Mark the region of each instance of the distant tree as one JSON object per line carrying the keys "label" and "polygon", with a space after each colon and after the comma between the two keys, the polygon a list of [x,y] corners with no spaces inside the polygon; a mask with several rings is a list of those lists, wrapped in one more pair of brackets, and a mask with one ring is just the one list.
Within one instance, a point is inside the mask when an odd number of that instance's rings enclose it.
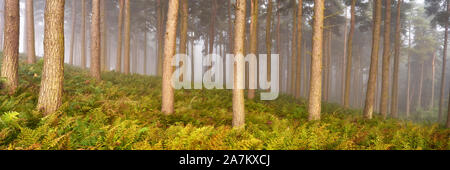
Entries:
{"label": "distant tree", "polygon": [[172,86],[172,75],[173,71],[172,62],[175,51],[176,41],[176,34],[178,18],[179,0],[169,0],[169,7],[167,16],[168,16],[167,20],[165,38],[164,47],[164,55],[162,85],[162,112],[167,115],[174,113],[174,90]]}
{"label": "distant tree", "polygon": [[9,93],[11,94],[15,93],[18,86],[18,81],[19,77],[18,73],[19,59],[19,30],[20,26],[19,5],[19,0],[5,0],[5,10],[4,17],[5,15],[4,37],[3,60],[1,70],[1,77],[5,78],[5,85]]}
{"label": "distant tree", "polygon": [[72,16],[71,20],[72,20],[71,40],[70,44],[69,63],[71,65],[73,65],[74,61],[74,47],[76,27],[76,0],[73,0],[72,3]]}
{"label": "distant tree", "polygon": [[397,14],[396,18],[395,39],[395,45],[394,60],[394,64],[392,89],[391,110],[391,116],[395,119],[398,115],[398,90],[399,72],[400,56],[401,40],[400,35],[401,37],[401,12],[402,0],[398,0],[397,3]]}
{"label": "distant tree", "polygon": [[130,30],[130,26],[131,22],[130,21],[131,16],[130,5],[130,0],[125,0],[125,21],[124,25],[125,29],[124,28],[125,39],[124,46],[124,72],[125,74],[129,74],[131,70],[130,69]]}
{"label": "distant tree", "polygon": [[298,1],[297,12],[297,52],[296,73],[296,79],[295,96],[298,100],[301,96],[301,64],[302,58],[302,35],[303,15],[303,0],[300,0]]}
{"label": "distant tree", "polygon": [[374,11],[373,26],[372,45],[372,49],[370,66],[369,79],[367,85],[367,89],[365,102],[364,113],[365,118],[370,119],[372,119],[374,110],[375,94],[376,84],[377,82],[378,64],[379,45],[381,21],[382,5],[382,1],[377,0],[379,1],[374,1]]}
{"label": "distant tree", "polygon": [[124,5],[124,1],[126,0],[119,0],[119,6],[118,23],[118,28],[117,35],[118,33],[117,44],[117,51],[116,56],[117,54],[116,61],[116,71],[118,72],[122,72],[122,49],[123,27],[123,21]]}
{"label": "distant tree", "polygon": [[46,115],[54,113],[60,106],[62,102],[63,85],[64,75],[64,40],[64,17],[64,12],[65,0],[46,0],[45,15],[45,22],[44,45],[44,61],[41,84],[38,101],[37,108],[42,111]]}
{"label": "distant tree", "polygon": [[310,84],[309,97],[308,108],[309,116],[309,120],[320,120],[321,112],[321,98],[322,94],[321,90],[322,84],[322,67],[323,45],[323,38],[324,20],[324,16],[325,0],[314,0],[314,12],[313,33],[312,46],[311,67]]}
{"label": "distant tree", "polygon": [[[251,16],[250,35],[250,54],[254,54],[257,55],[258,51],[258,25],[259,5],[259,0],[251,0]],[[255,90],[253,89],[249,89],[248,92],[248,99],[252,100],[253,99],[255,98]],[[249,83],[254,83],[252,82],[258,81],[253,77],[249,77]],[[249,73],[249,75],[255,75],[250,73]]]}
{"label": "distant tree", "polygon": [[86,7],[86,0],[82,0],[82,25],[81,23],[82,31],[81,36],[82,40],[81,45],[81,68],[85,69],[87,66],[86,59],[87,61],[86,50],[86,12],[87,14]]}

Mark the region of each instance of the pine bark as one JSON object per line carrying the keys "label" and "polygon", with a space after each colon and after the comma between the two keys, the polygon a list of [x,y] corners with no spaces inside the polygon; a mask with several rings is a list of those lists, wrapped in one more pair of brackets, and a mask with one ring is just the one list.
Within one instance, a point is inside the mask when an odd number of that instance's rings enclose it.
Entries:
{"label": "pine bark", "polygon": [[325,0],[314,0],[314,9],[313,34],[312,45],[311,68],[309,97],[308,108],[309,116],[309,120],[320,120],[321,108],[321,99],[322,91],[321,93],[322,79],[322,72],[323,40],[324,18],[324,4]]}
{"label": "pine bark", "polygon": [[244,94],[244,90],[240,87],[243,87],[244,81],[244,75],[245,71],[244,66],[244,49],[246,18],[246,0],[236,0],[236,11],[235,28],[234,35],[235,33],[234,42],[234,52],[235,56],[239,61],[235,63],[234,74],[234,78],[233,101],[233,112],[232,127],[240,129],[245,127],[245,115]]}
{"label": "pine bark", "polygon": [[161,0],[157,0],[157,15],[158,25],[157,32],[158,40],[157,51],[158,59],[157,70],[157,74],[158,76],[162,76],[163,68],[163,55],[164,48],[163,50],[164,40],[163,28],[164,20],[164,14],[162,9],[163,7]]}
{"label": "pine bark", "polygon": [[[251,16],[250,35],[250,54],[252,54],[257,55],[258,51],[258,26],[258,20],[259,4],[259,0],[251,0]],[[255,89],[249,89],[248,92],[248,99],[252,100],[253,99],[255,98]],[[253,83],[256,81],[257,81],[255,77],[250,78],[249,76],[249,84]]]}
{"label": "pine bark", "polygon": [[395,40],[395,45],[394,60],[393,81],[391,105],[391,115],[393,118],[397,118],[398,114],[398,90],[399,72],[400,62],[400,58],[401,38],[400,40],[401,32],[401,21],[400,23],[401,15],[401,10],[402,0],[397,1],[397,14],[396,19]]}
{"label": "pine bark", "polygon": [[[438,121],[440,122],[442,119],[443,115],[444,99],[444,95],[446,79],[446,66],[448,43],[448,32],[449,26],[448,22],[446,22],[445,27],[445,36],[443,54],[442,67],[441,86],[440,93],[439,110]],[[450,7],[450,1],[448,0],[447,1],[447,13],[449,13]]]}
{"label": "pine bark", "polygon": [[71,34],[70,51],[69,64],[72,65],[74,64],[74,51],[75,37],[76,21],[76,0],[73,0],[72,3],[72,27]]}
{"label": "pine bark", "polygon": [[301,0],[298,1],[297,12],[297,53],[296,72],[296,86],[295,95],[296,99],[299,99],[301,96],[301,82],[302,60],[302,33],[303,15],[303,1]]}
{"label": "pine bark", "polygon": [[375,98],[375,91],[377,84],[378,61],[379,47],[380,28],[381,22],[382,1],[378,0],[379,1],[374,1],[375,7],[375,12],[373,26],[372,44],[371,61],[370,67],[369,78],[367,86],[366,98],[365,101],[364,114],[365,118],[370,119],[372,119],[373,115]]}
{"label": "pine bark", "polygon": [[385,118],[387,117],[388,107],[389,88],[390,60],[390,47],[391,19],[391,0],[385,0],[385,10],[384,31],[384,39],[382,65],[382,85],[381,94],[380,109],[381,115]]}
{"label": "pine bark", "polygon": [[171,84],[172,80],[172,75],[173,71],[172,62],[175,51],[176,41],[176,32],[178,19],[178,15],[179,1],[177,0],[170,0],[169,3],[168,17],[166,27],[165,39],[164,46],[164,60],[163,65],[162,98],[162,112],[167,115],[174,113],[174,90]]}
{"label": "pine bark", "polygon": [[91,36],[90,44],[91,42],[91,49],[90,47],[91,53],[91,59],[90,72],[91,76],[97,80],[101,80],[101,63],[100,59],[101,55],[101,45],[100,24],[100,0],[92,0],[92,12],[91,27],[90,32],[91,30],[90,38]]}
{"label": "pine bark", "polygon": [[27,63],[29,64],[33,64],[36,62],[35,47],[35,35],[34,16],[34,5],[33,0],[26,0],[26,14],[27,20],[26,18],[27,26]]}
{"label": "pine bark", "polygon": [[344,102],[344,107],[349,109],[350,104],[349,102],[351,77],[352,73],[352,68],[353,48],[353,39],[355,28],[355,24],[356,18],[355,14],[356,10],[355,8],[356,4],[356,0],[352,0],[351,9],[351,13],[350,30],[348,34],[347,45],[346,73],[345,80]]}
{"label": "pine bark", "polygon": [[54,113],[61,106],[62,100],[63,89],[64,71],[64,12],[65,0],[46,0],[45,15],[44,49],[44,61],[41,84],[38,102],[37,107],[40,110],[46,115]]}
{"label": "pine bark", "polygon": [[5,0],[4,16],[5,20],[4,31],[4,41],[3,56],[3,60],[1,70],[1,75],[0,77],[4,77],[6,81],[4,85],[10,94],[12,94],[16,92],[18,85],[18,79],[19,77],[18,72],[19,58],[18,60],[19,54],[19,36],[20,22],[19,9],[20,11],[19,4],[19,0]]}
{"label": "pine bark", "polygon": [[297,28],[297,21],[296,8],[294,8],[293,11],[293,19],[292,34],[291,53],[291,59],[290,82],[291,82],[290,89],[290,94],[295,95],[295,86],[296,80],[295,82],[296,75],[295,77],[296,69],[295,71],[296,61],[296,46],[297,40],[296,36],[297,32],[296,26]]}
{"label": "pine bark", "polygon": [[116,71],[118,72],[122,72],[122,47],[123,29],[123,22],[124,4],[124,0],[119,0],[119,7],[118,24],[118,36],[117,41],[116,66]]}
{"label": "pine bark", "polygon": [[124,31],[125,35],[124,42],[124,74],[129,74],[131,70],[130,69],[130,29],[130,19],[131,15],[130,6],[130,0],[125,0],[125,7],[124,18],[125,16]]}
{"label": "pine bark", "polygon": [[101,33],[101,56],[100,54],[101,71],[108,71],[109,69],[109,65],[107,51],[107,38],[108,40],[107,33],[107,27],[106,8],[105,10],[106,6],[107,0],[101,0],[100,5],[100,29],[102,30]]}
{"label": "pine bark", "polygon": [[82,38],[81,47],[81,67],[82,69],[86,69],[87,65],[86,59],[87,61],[86,52],[86,11],[86,0],[82,0],[82,23],[81,25],[82,29],[81,33]]}

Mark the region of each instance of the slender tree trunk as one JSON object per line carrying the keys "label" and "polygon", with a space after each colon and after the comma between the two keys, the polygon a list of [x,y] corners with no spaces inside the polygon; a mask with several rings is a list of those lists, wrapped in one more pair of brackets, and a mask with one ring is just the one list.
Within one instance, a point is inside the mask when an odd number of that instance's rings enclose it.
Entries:
{"label": "slender tree trunk", "polygon": [[391,51],[390,50],[390,46],[391,18],[391,0],[385,0],[385,10],[384,31],[384,46],[383,50],[382,69],[382,83],[381,96],[380,107],[380,111],[383,117],[385,118],[387,117],[388,107],[389,88],[390,56]]}
{"label": "slender tree trunk", "polygon": [[245,64],[244,61],[244,48],[246,20],[246,0],[237,0],[235,9],[236,13],[235,26],[234,52],[235,56],[238,61],[233,65],[235,65],[234,70],[234,78],[233,101],[233,114],[232,127],[240,129],[245,127],[245,116],[244,93],[244,89],[243,91],[244,83]]}
{"label": "slender tree trunk", "polygon": [[[439,112],[438,118],[439,122],[441,122],[443,115],[444,100],[444,96],[446,77],[446,60],[447,56],[448,40],[448,22],[446,22],[445,27],[445,35],[444,46],[442,66],[441,86],[440,93]],[[449,13],[450,8],[450,4],[449,0],[447,0],[447,13]]]}
{"label": "slender tree trunk", "polygon": [[148,46],[148,41],[147,30],[145,30],[144,33],[144,45],[143,50],[144,54],[143,58],[144,56],[143,67],[143,74],[146,75],[147,75],[147,72],[148,68],[147,70],[148,56],[147,52],[148,48],[147,50]]}
{"label": "slender tree trunk", "polygon": [[367,86],[366,98],[365,102],[364,113],[365,118],[370,119],[372,119],[375,99],[375,91],[377,83],[378,62],[379,46],[380,24],[381,26],[382,1],[374,1],[375,5],[375,13],[373,25],[372,47],[371,60],[369,76],[369,78]]}
{"label": "slender tree trunk", "polygon": [[26,0],[26,14],[27,20],[26,18],[27,24],[27,63],[29,64],[33,64],[36,62],[35,49],[35,40],[34,13],[34,5],[33,0]]}
{"label": "slender tree trunk", "polygon": [[107,50],[107,28],[106,11],[105,7],[107,2],[107,0],[101,0],[100,5],[100,13],[101,17],[100,22],[101,36],[101,59],[100,57],[101,69],[103,71],[108,71],[109,69],[109,65],[107,61],[108,61]]}
{"label": "slender tree trunk", "polygon": [[130,69],[130,30],[130,19],[131,15],[130,6],[130,0],[125,0],[125,21],[124,25],[125,29],[124,28],[125,37],[124,57],[124,72],[125,74],[129,74],[131,70]]}
{"label": "slender tree trunk", "polygon": [[307,52],[306,40],[303,40],[303,59],[304,59],[302,63],[303,63],[303,67],[302,65],[303,71],[302,75],[303,77],[303,88],[302,86],[303,96],[306,98],[308,96],[307,85],[308,87],[307,82],[307,55],[306,50]]}
{"label": "slender tree trunk", "polygon": [[5,17],[4,13],[5,15],[5,10],[4,5],[5,7],[5,3],[4,1],[0,1],[0,10],[3,12],[1,12],[2,14],[0,18],[0,48],[2,51],[4,46],[3,45],[4,40],[3,42],[4,36],[3,37],[4,32],[4,23],[5,25],[4,21]]}
{"label": "slender tree trunk", "polygon": [[[410,104],[411,94],[410,96],[411,90],[410,92],[411,84],[411,67],[410,56],[411,52],[408,52],[407,63],[407,84],[406,101],[406,118],[409,118],[410,112]],[[411,45],[412,45],[411,41],[412,25],[412,18],[410,18],[409,23],[408,40],[408,48],[411,49]]]}
{"label": "slender tree trunk", "polygon": [[[209,50],[208,54],[213,54],[214,50],[215,35],[215,31],[216,15],[216,8],[217,4],[216,0],[211,0],[211,9],[210,24],[209,26],[210,30],[209,35]],[[209,67],[212,68],[212,66]]]}
{"label": "slender tree trunk", "polygon": [[295,74],[296,70],[295,71],[296,61],[296,46],[297,40],[296,35],[297,31],[296,27],[297,25],[297,21],[296,8],[294,8],[293,11],[293,19],[292,34],[291,55],[291,64],[290,77],[291,81],[290,90],[290,94],[295,95],[295,82],[296,84],[295,78],[296,78]]}
{"label": "slender tree trunk", "polygon": [[355,24],[356,18],[355,14],[356,10],[355,8],[356,4],[356,0],[352,0],[351,9],[351,15],[350,28],[350,32],[348,33],[347,50],[347,57],[346,62],[347,60],[346,67],[345,85],[344,100],[344,106],[345,108],[349,108],[349,102],[350,88],[352,65],[353,43],[353,39],[355,28]]}
{"label": "slender tree trunk", "polygon": [[394,70],[393,81],[391,105],[391,115],[394,119],[398,117],[398,91],[399,71],[400,58],[401,38],[400,40],[401,32],[401,24],[400,20],[401,18],[401,10],[402,0],[397,1],[397,11],[396,24],[395,43],[394,64]]}
{"label": "slender tree trunk", "polygon": [[90,72],[91,76],[95,78],[97,80],[101,80],[101,63],[100,59],[101,51],[101,47],[100,26],[100,0],[92,0],[92,14],[91,29],[91,33],[90,35],[91,39],[90,44],[91,42],[91,49],[90,47],[91,53],[91,61]]}
{"label": "slender tree trunk", "polygon": [[232,16],[231,10],[232,8],[232,4],[231,0],[228,0],[228,33],[229,45],[229,49],[228,49],[231,54],[234,50],[233,49],[233,21],[231,16]]}
{"label": "slender tree trunk", "polygon": [[417,101],[416,108],[418,109],[422,108],[422,93],[423,89],[424,69],[424,64],[423,62],[419,65],[421,65],[421,71],[419,83],[419,91]]}
{"label": "slender tree trunk", "polygon": [[46,0],[45,15],[44,49],[44,61],[41,84],[37,108],[42,111],[46,115],[54,113],[61,105],[62,100],[64,73],[64,12],[65,0]]}
{"label": "slender tree trunk", "polygon": [[436,68],[435,70],[436,66],[436,52],[433,53],[432,64],[432,69],[431,82],[432,80],[431,85],[431,94],[429,110],[432,110],[434,107],[435,90],[435,82]]}
{"label": "slender tree trunk", "polygon": [[81,67],[82,69],[86,69],[87,65],[86,59],[87,61],[86,52],[86,11],[86,0],[82,0],[82,22],[81,26],[82,28],[82,32],[81,53]]}
{"label": "slender tree trunk", "polygon": [[330,96],[329,92],[330,84],[331,60],[331,47],[332,37],[332,33],[330,29],[329,28],[327,32],[328,34],[328,38],[326,42],[327,50],[326,60],[325,73],[325,79],[324,93],[325,101],[328,102],[329,100],[329,96]]}
{"label": "slender tree trunk", "polygon": [[295,96],[298,100],[301,96],[301,76],[302,62],[301,64],[302,58],[302,26],[303,22],[302,17],[303,19],[303,1],[301,0],[298,1],[297,18],[297,56],[296,75],[296,87]]}
{"label": "slender tree trunk", "polygon": [[123,22],[124,4],[124,0],[119,0],[119,7],[118,24],[118,31],[117,46],[116,63],[116,71],[118,72],[122,72],[122,44],[123,32],[122,34],[123,28]]}
{"label": "slender tree trunk", "polygon": [[312,47],[311,68],[309,100],[308,104],[309,120],[320,120],[321,106],[321,97],[322,91],[321,93],[322,61],[322,48],[324,20],[324,0],[314,0],[314,13],[313,32]]}
{"label": "slender tree trunk", "polygon": [[162,91],[162,112],[167,115],[174,113],[174,90],[171,84],[172,80],[172,75],[173,71],[172,62],[175,51],[176,41],[176,32],[178,19],[178,15],[179,1],[177,0],[170,0],[169,3],[168,17],[166,27],[164,50],[163,74]]}
{"label": "slender tree trunk", "polygon": [[[179,53],[182,54],[187,54],[187,42],[188,24],[188,1],[186,0],[182,0],[181,2],[180,27],[180,42]],[[183,76],[180,76],[180,81],[183,81]],[[182,68],[185,63],[179,65],[181,66]],[[184,70],[184,73],[182,74],[186,74],[186,70]],[[186,67],[184,67],[185,69],[186,69]]]}
{"label": "slender tree trunk", "polygon": [[273,5],[272,0],[268,0],[268,4],[266,20],[266,42],[267,60],[267,77],[268,81],[271,81],[271,62],[272,44],[271,28],[272,26],[272,17]]}
{"label": "slender tree trunk", "polygon": [[345,80],[346,72],[345,67],[346,63],[346,59],[348,51],[346,50],[348,50],[347,45],[348,47],[348,24],[347,20],[348,12],[347,7],[345,7],[345,16],[344,35],[344,53],[342,57],[341,66],[341,99],[342,105],[345,105]]}
{"label": "slender tree trunk", "polygon": [[[252,0],[251,3],[251,16],[250,35],[250,54],[252,54],[257,55],[258,51],[258,26],[259,2],[258,4],[259,0]],[[255,96],[255,90],[249,88],[248,93],[248,99],[252,100]],[[251,84],[257,81],[256,78],[257,77],[250,77],[250,75],[255,75],[249,73],[249,84]]]}
{"label": "slender tree trunk", "polygon": [[163,31],[164,25],[163,27],[164,22],[164,18],[165,18],[163,10],[162,11],[163,6],[161,2],[161,0],[157,0],[157,10],[158,28],[158,50],[157,55],[158,55],[157,74],[158,76],[162,76],[163,68],[163,56],[164,48],[163,50],[164,42],[164,36]]}
{"label": "slender tree trunk", "polygon": [[6,78],[5,86],[8,90],[10,94],[15,93],[18,86],[18,67],[19,63],[18,59],[19,55],[19,36],[20,22],[19,9],[20,11],[19,4],[19,0],[5,0],[4,3],[5,3],[4,16],[5,20],[4,31],[4,39],[3,60],[1,70],[1,76]]}
{"label": "slender tree trunk", "polygon": [[73,0],[72,3],[72,27],[71,34],[70,51],[69,64],[72,65],[74,64],[74,51],[75,37],[76,21],[76,0]]}
{"label": "slender tree trunk", "polygon": [[[284,59],[281,54],[281,37],[280,33],[281,27],[280,7],[280,0],[277,0],[276,14],[277,16],[276,33],[277,51],[277,55],[278,53],[280,57],[280,61],[283,61]],[[279,84],[280,90],[282,86],[282,80],[283,74],[282,67],[279,67],[279,76],[280,80]]]}

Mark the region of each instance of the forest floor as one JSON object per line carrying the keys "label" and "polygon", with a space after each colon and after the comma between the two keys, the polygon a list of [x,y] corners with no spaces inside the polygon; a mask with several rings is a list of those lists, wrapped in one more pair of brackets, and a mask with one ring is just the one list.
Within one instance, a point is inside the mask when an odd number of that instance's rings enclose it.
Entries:
{"label": "forest floor", "polygon": [[360,150],[373,149],[378,150],[427,149],[450,150],[450,129],[446,129],[436,124],[421,124],[391,119],[386,120],[376,117],[372,120],[363,120],[359,110],[346,110],[335,104],[323,104],[322,121],[307,121],[307,111],[305,103],[287,96],[282,96],[276,101],[246,100],[246,130],[235,130],[231,128],[232,114],[232,92],[228,90],[188,90],[175,92],[175,114],[166,117],[160,112],[161,78],[138,75],[127,75],[111,72],[102,73],[102,82],[96,82],[88,76],[88,71],[66,65],[63,104],[58,112],[50,116],[44,117],[36,110],[42,67],[42,59],[38,64],[30,65],[21,63],[19,68],[20,76],[20,87],[17,93],[11,96],[2,91],[0,97],[0,149],[25,150],[148,150],[250,150]]}

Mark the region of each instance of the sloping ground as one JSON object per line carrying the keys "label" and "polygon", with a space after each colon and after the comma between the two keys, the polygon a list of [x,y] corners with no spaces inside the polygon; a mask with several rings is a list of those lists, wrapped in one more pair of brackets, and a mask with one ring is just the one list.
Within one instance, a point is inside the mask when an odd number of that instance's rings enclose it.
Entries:
{"label": "sloping ground", "polygon": [[379,118],[364,121],[357,111],[341,109],[338,105],[324,104],[321,122],[308,122],[306,109],[304,103],[284,96],[275,101],[246,101],[246,130],[240,131],[231,129],[232,109],[232,92],[224,90],[195,90],[177,91],[175,97],[176,114],[167,117],[160,113],[160,91],[161,79],[154,77],[135,75],[126,76],[121,74],[110,72],[102,74],[103,82],[97,83],[87,76],[88,72],[66,65],[63,105],[58,113],[48,117],[41,117],[39,111],[35,110],[43,61],[35,65],[20,64],[20,90],[15,96],[8,96],[2,91],[0,97],[0,149],[102,149],[173,150],[186,149],[190,150],[235,149],[278,150],[319,149],[427,149],[450,150],[450,130],[441,128],[437,125],[422,125],[394,120],[383,121]]}

